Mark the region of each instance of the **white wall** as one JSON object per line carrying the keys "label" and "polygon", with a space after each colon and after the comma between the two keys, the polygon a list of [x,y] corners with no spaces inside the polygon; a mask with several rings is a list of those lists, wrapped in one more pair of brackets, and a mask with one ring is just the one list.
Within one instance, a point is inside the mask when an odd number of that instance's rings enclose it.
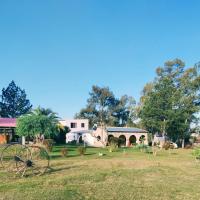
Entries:
{"label": "white wall", "polygon": [[82,136],[85,143],[85,145],[95,147],[103,147],[106,146],[102,143],[104,142],[102,142],[95,137],[90,134],[92,133],[84,133],[83,136]]}
{"label": "white wall", "polygon": [[[75,132],[83,130],[88,130],[89,128],[89,120],[87,119],[67,119],[65,120],[60,120],[59,122],[64,126],[66,126],[70,128],[71,132]],[[76,124],[76,127],[75,128],[71,127],[71,124],[74,123]],[[84,127],[80,126],[83,124],[84,124]]]}

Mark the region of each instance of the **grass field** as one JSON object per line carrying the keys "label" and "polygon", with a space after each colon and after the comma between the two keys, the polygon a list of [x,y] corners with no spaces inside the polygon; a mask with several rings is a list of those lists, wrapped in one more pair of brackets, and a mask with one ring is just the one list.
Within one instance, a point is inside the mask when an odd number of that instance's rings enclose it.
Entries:
{"label": "grass field", "polygon": [[[42,199],[51,200],[57,199],[62,200],[96,199],[101,200],[113,199],[126,200],[169,200],[178,199],[183,200],[200,199],[200,163],[195,162],[190,150],[184,150],[180,149],[172,151],[171,155],[165,150],[159,152],[155,158],[152,154],[143,153],[130,148],[125,150],[120,148],[118,152],[109,153],[106,149],[88,148],[85,156],[79,156],[77,152],[77,148],[72,146],[68,146],[69,150],[69,154],[66,158],[60,157],[60,149],[64,146],[55,146],[51,155],[51,170],[43,176],[36,176],[21,178],[15,176],[4,172],[3,169],[0,169],[0,200],[20,200],[24,199],[33,200],[38,200]],[[100,151],[106,155],[100,157],[98,154]]]}

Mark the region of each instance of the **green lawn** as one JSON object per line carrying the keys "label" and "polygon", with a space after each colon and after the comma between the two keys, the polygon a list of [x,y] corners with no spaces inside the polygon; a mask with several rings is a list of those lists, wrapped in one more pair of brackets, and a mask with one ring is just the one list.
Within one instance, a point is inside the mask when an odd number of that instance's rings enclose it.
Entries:
{"label": "green lawn", "polygon": [[[132,200],[136,199],[141,200],[169,200],[178,199],[183,200],[200,199],[200,163],[195,162],[190,150],[184,150],[180,149],[172,151],[171,155],[166,151],[160,151],[156,157],[151,154],[143,153],[130,148],[125,150],[120,148],[118,152],[110,153],[105,149],[88,148],[85,156],[79,156],[77,152],[77,148],[72,146],[68,146],[70,151],[68,157],[64,158],[60,156],[60,149],[64,146],[56,146],[51,154],[51,164],[52,170],[42,176],[21,178],[15,176],[4,172],[3,169],[0,169],[0,200],[6,199],[10,200],[35,199],[37,200],[42,199],[52,200],[57,199],[61,200],[96,199],[102,200],[106,199],[121,200]],[[107,155],[99,157],[98,152],[102,152]]]}

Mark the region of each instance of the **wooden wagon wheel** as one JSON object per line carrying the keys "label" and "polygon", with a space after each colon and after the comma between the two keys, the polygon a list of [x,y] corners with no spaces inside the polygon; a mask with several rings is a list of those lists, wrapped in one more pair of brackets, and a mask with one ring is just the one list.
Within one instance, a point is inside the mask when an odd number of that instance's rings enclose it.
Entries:
{"label": "wooden wagon wheel", "polygon": [[32,165],[30,169],[31,169],[33,174],[36,175],[41,175],[45,173],[49,167],[49,162],[50,158],[48,153],[45,148],[41,147],[42,146],[38,146],[32,145],[34,146],[29,146],[31,153],[31,159]]}
{"label": "wooden wagon wheel", "polygon": [[28,175],[40,175],[44,173],[45,173],[49,166],[49,156],[45,148],[38,146],[24,146],[20,144],[12,144],[7,146],[3,149],[3,150],[1,154],[1,163],[4,169],[9,172],[15,172],[16,174],[20,174],[21,176]]}
{"label": "wooden wagon wheel", "polygon": [[20,144],[9,144],[2,150],[1,157],[1,164],[4,169],[8,172],[23,173],[26,167],[25,160],[29,160],[31,155],[31,153],[29,149],[27,147]]}

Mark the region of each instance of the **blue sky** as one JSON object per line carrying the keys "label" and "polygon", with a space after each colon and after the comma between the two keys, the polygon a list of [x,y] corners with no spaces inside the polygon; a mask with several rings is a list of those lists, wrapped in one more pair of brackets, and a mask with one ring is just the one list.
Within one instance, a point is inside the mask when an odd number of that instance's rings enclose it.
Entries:
{"label": "blue sky", "polygon": [[155,75],[155,68],[161,65],[167,60],[179,57],[184,60],[187,66],[191,66],[200,60],[200,1],[196,0],[185,1],[181,0],[104,0],[61,0],[57,1],[43,0],[31,0],[27,1],[23,0],[16,1],[7,0],[9,1],[0,1],[0,89],[7,86],[12,79],[21,87],[25,89],[31,102],[35,107],[39,105],[51,108],[64,118],[71,117],[83,107],[86,105],[86,100],[92,85],[107,86],[119,97],[125,93],[134,97],[138,100],[142,89],[145,84],[153,79]]}

